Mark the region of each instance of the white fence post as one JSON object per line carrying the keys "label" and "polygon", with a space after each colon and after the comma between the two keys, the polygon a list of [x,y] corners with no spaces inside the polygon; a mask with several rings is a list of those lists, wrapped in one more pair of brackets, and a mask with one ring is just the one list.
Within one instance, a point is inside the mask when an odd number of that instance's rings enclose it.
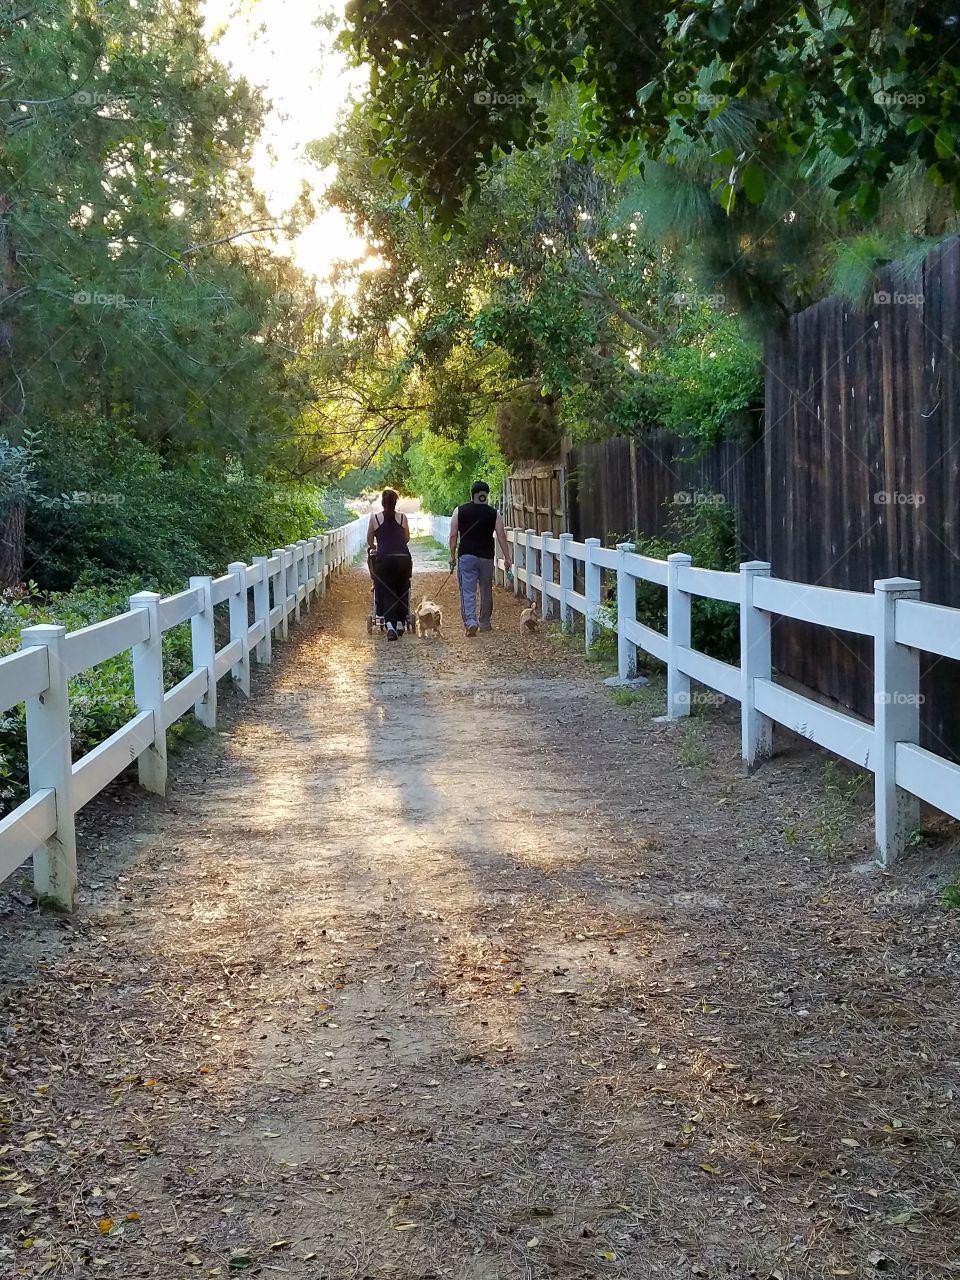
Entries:
{"label": "white fence post", "polygon": [[740,657],[741,679],[741,739],[742,757],[750,769],[772,754],[772,721],[756,709],[755,684],[756,679],[772,680],[771,620],[770,614],[754,606],[754,585],[757,578],[771,576],[771,566],[768,562],[753,561],[740,564]]}
{"label": "white fence post", "polygon": [[626,628],[624,624],[629,622],[636,623],[636,582],[627,569],[626,556],[634,550],[634,544],[630,543],[617,544],[618,559],[617,576],[617,622],[618,644],[618,672],[621,679],[634,678],[637,673],[637,645],[625,634]]}
{"label": "white fence post", "polygon": [[286,551],[282,548],[273,549],[272,556],[278,559],[280,567],[275,579],[274,592],[274,598],[275,606],[281,606],[280,637],[284,641],[288,640],[289,628],[289,620],[287,611],[288,579],[286,560]]}
{"label": "white fence post", "polygon": [[306,540],[298,540],[297,545],[297,591],[302,586],[304,590],[303,611],[308,613],[310,606],[310,597],[307,585],[309,576],[308,553],[308,548]]}
{"label": "white fence post", "polygon": [[534,585],[532,580],[536,572],[537,566],[537,551],[531,544],[531,539],[537,537],[535,529],[526,529],[525,534],[526,591],[527,597],[532,605],[536,605],[536,594]]}
{"label": "white fence post", "polygon": [[159,612],[161,594],[152,592],[141,592],[130,596],[129,603],[131,610],[141,610],[147,613],[149,631],[146,639],[132,648],[134,692],[138,711],[152,711],[154,720],[154,735],[152,743],[138,758],[138,773],[140,785],[147,790],[160,795],[165,795],[167,778],[166,730],[164,719],[164,685],[162,633]]}
{"label": "white fence post", "polygon": [[48,685],[43,694],[25,701],[30,793],[52,789],[55,795],[57,826],[55,834],[33,852],[34,884],[38,896],[47,898],[66,910],[73,910],[77,886],[76,837],[72,789],[72,768],[68,681],[63,651],[66,631],[64,626],[38,625],[21,630],[22,648],[44,647],[47,651]]}
{"label": "white fence post", "polygon": [[301,614],[300,605],[297,599],[298,576],[297,559],[297,549],[296,544],[288,544],[285,549],[286,553],[286,585],[287,595],[292,598],[291,610],[292,621],[299,622]]}
{"label": "white fence post", "polygon": [[320,597],[323,597],[326,593],[327,559],[327,535],[322,533],[318,541],[318,585]]}
{"label": "white fence post", "polygon": [[690,678],[680,671],[678,661],[680,649],[691,647],[691,596],[679,587],[679,572],[681,568],[691,566],[692,557],[685,553],[673,553],[667,557],[667,638],[668,642],[667,719],[676,719],[689,716],[691,710],[690,701]]}
{"label": "white fence post", "polygon": [[543,536],[543,549],[541,555],[542,592],[541,599],[541,616],[544,621],[550,620],[554,613],[554,604],[553,597],[549,594],[548,587],[553,584],[556,556],[553,552],[549,551],[546,546],[546,540],[549,535],[545,532]]}
{"label": "white fence post", "polygon": [[264,624],[264,636],[256,645],[255,656],[258,663],[264,664],[272,662],[272,632],[270,622],[270,593],[268,563],[269,558],[265,556],[258,556],[253,558],[253,563],[260,571],[260,579],[253,585],[255,620]]}
{"label": "white fence post", "polygon": [[875,809],[877,854],[882,865],[887,866],[903,851],[919,820],[919,802],[915,797],[896,786],[896,748],[898,741],[918,745],[920,724],[920,683],[918,651],[895,642],[896,607],[899,600],[918,600],[921,586],[919,581],[902,578],[892,578],[874,582],[876,606],[875,655],[875,759],[871,762],[875,777]]}
{"label": "white fence post", "polygon": [[286,598],[284,556],[282,549],[275,549],[270,556],[278,562],[278,567],[272,576],[272,591],[273,609],[281,608],[281,618],[274,626],[274,637],[276,640],[278,630],[280,639],[286,639],[287,635],[285,604]]}
{"label": "white fence post", "polygon": [[585,648],[588,653],[599,636],[599,625],[597,615],[601,599],[601,567],[593,562],[593,551],[601,546],[600,538],[587,538],[585,542],[585,556],[584,565],[586,612],[585,617]]}
{"label": "white fence post", "polygon": [[195,716],[206,728],[215,729],[217,708],[217,686],[215,665],[216,649],[214,618],[214,609],[212,601],[211,580],[210,576],[196,576],[189,579],[190,589],[201,592],[201,611],[191,617],[193,664],[194,669],[206,669],[208,682],[206,693],[195,704]]}
{"label": "white fence post", "polygon": [[525,581],[527,554],[525,532],[515,528],[514,535],[515,566],[514,585],[514,591],[518,596],[521,591],[521,575]]}
{"label": "white fence post", "polygon": [[563,532],[560,536],[561,547],[559,558],[559,578],[560,592],[559,609],[561,625],[565,631],[570,631],[572,624],[572,609],[568,600],[568,593],[573,590],[574,582],[574,562],[569,553],[569,547],[573,540],[572,534]]}
{"label": "white fence post", "polygon": [[249,697],[250,689],[249,624],[248,591],[246,584],[246,565],[242,562],[234,562],[228,565],[228,572],[235,576],[236,589],[230,593],[229,602],[230,641],[239,640],[241,644],[241,656],[231,669],[231,676],[244,694]]}
{"label": "white fence post", "polygon": [[313,579],[313,589],[311,594],[315,599],[319,594],[319,570],[318,539],[315,537],[308,540],[308,580]]}
{"label": "white fence post", "polygon": [[310,581],[313,576],[312,571],[312,565],[313,553],[312,544],[310,539],[303,540],[304,558],[304,570],[305,602],[308,612],[313,604],[313,592],[310,586]]}

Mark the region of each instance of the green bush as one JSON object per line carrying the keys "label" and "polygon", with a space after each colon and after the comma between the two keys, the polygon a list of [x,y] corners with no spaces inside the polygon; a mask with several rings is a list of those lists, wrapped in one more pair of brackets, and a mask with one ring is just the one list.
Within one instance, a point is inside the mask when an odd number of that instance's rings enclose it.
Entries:
{"label": "green bush", "polygon": [[329,529],[335,529],[351,522],[356,518],[356,513],[350,510],[345,504],[346,500],[350,495],[344,492],[339,486],[335,487],[331,486],[320,492],[318,496],[318,501],[324,528]]}
{"label": "green bush", "polygon": [[597,630],[587,655],[587,660],[598,663],[606,669],[615,670],[618,659],[617,613],[616,590],[612,589],[608,599],[599,606],[596,613]]}
{"label": "green bush", "polygon": [[[674,500],[670,505],[667,539],[630,535],[625,539],[634,542],[637,553],[660,559],[679,551],[690,553],[695,567],[727,571],[738,569],[738,548],[733,514],[720,495],[689,494],[690,502]],[[695,598],[692,605],[692,644],[695,649],[720,660],[735,663],[739,661],[739,610],[737,606],[723,601]],[[662,587],[648,583],[637,583],[637,619],[664,635],[667,629],[666,593]]]}
{"label": "green bush", "polygon": [[531,459],[537,461],[560,457],[562,430],[559,424],[555,399],[527,390],[516,394],[498,406],[496,417],[498,443],[503,454],[512,462]]}
{"label": "green bush", "polygon": [[693,439],[704,449],[729,437],[749,437],[759,427],[763,400],[762,366],[759,347],[740,320],[701,308],[687,309],[675,333],[645,357],[631,378],[625,383],[619,400],[611,407],[610,422],[616,431],[627,433],[662,428]]}
{"label": "green bush", "polygon": [[[35,492],[29,504],[25,573],[45,590],[68,591],[79,581],[94,577],[105,582],[136,575],[141,587],[180,588],[190,574],[220,574],[231,560],[246,560],[327,528],[319,490],[281,484],[211,460],[173,466],[122,423],[71,419],[48,425],[36,441]],[[339,524],[343,505],[331,499],[332,516]]]}
{"label": "green bush", "polygon": [[[139,579],[112,586],[81,586],[69,593],[53,593],[43,597],[8,600],[0,604],[0,656],[5,656],[21,648],[20,630],[24,627],[45,623],[64,625],[69,632],[127,611],[129,595],[143,588]],[[76,677],[70,683],[72,756],[76,760],[108,737],[136,715],[130,652],[126,652]],[[20,803],[28,793],[24,707],[19,705],[0,717],[0,806],[5,812]],[[189,623],[181,625],[164,634],[165,685],[170,688],[192,670],[192,655]]]}
{"label": "green bush", "polygon": [[438,514],[450,514],[456,506],[469,500],[471,485],[476,478],[486,480],[491,489],[492,501],[496,501],[508,467],[501,453],[493,430],[487,425],[471,427],[463,444],[426,431],[404,454],[410,490],[420,496],[424,510]]}
{"label": "green bush", "polygon": [[[28,501],[26,572],[31,584],[0,599],[0,657],[19,649],[21,627],[54,622],[72,631],[127,611],[129,595],[146,588],[172,594],[183,589],[190,574],[221,574],[232,560],[245,560],[353,519],[339,491],[284,485],[209,461],[173,466],[122,424],[93,420],[63,420],[29,441],[29,484],[18,493]],[[71,748],[75,760],[111,735],[136,714],[130,653],[124,653],[71,681]],[[0,808],[9,809],[22,801],[28,790],[24,713],[22,705],[0,716]],[[168,689],[193,669],[189,622],[173,629],[164,636],[165,680]]]}

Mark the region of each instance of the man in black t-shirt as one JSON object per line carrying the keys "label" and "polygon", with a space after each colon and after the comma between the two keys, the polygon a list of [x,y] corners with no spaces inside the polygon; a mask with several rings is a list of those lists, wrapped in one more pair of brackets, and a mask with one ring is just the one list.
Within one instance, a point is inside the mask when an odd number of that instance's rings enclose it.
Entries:
{"label": "man in black t-shirt", "polygon": [[482,481],[476,481],[471,489],[471,502],[458,507],[451,518],[449,547],[451,573],[457,565],[462,615],[467,635],[473,637],[480,631],[492,630],[494,556],[496,539],[500,544],[507,570],[513,567],[502,517],[489,503],[489,485]]}

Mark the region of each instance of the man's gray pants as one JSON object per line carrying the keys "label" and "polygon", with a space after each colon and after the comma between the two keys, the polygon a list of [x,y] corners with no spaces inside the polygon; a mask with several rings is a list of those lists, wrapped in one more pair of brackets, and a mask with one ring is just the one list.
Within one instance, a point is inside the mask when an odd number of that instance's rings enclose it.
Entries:
{"label": "man's gray pants", "polygon": [[[477,626],[482,630],[490,630],[493,607],[493,588],[494,560],[468,554],[458,557],[458,576],[463,622],[466,627]],[[479,617],[478,614],[478,592],[479,594]]]}

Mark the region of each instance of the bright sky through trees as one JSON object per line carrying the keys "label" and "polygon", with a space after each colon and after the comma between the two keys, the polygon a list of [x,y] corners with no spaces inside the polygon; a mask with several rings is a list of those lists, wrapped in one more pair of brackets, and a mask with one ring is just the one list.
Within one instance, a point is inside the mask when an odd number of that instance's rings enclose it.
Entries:
{"label": "bright sky through trees", "polygon": [[[275,215],[281,215],[299,196],[303,182],[309,183],[317,201],[325,184],[325,174],[303,156],[305,145],[334,131],[337,114],[352,90],[362,85],[368,77],[367,69],[349,70],[342,54],[333,48],[333,34],[317,23],[319,8],[272,0],[204,0],[208,36],[220,35],[212,45],[214,55],[263,91],[272,105],[254,158],[255,179]],[[334,260],[362,256],[365,246],[351,232],[339,210],[320,209],[317,219],[292,242],[291,253],[300,267],[324,280]],[[342,2],[335,0],[336,18],[342,17]]]}

